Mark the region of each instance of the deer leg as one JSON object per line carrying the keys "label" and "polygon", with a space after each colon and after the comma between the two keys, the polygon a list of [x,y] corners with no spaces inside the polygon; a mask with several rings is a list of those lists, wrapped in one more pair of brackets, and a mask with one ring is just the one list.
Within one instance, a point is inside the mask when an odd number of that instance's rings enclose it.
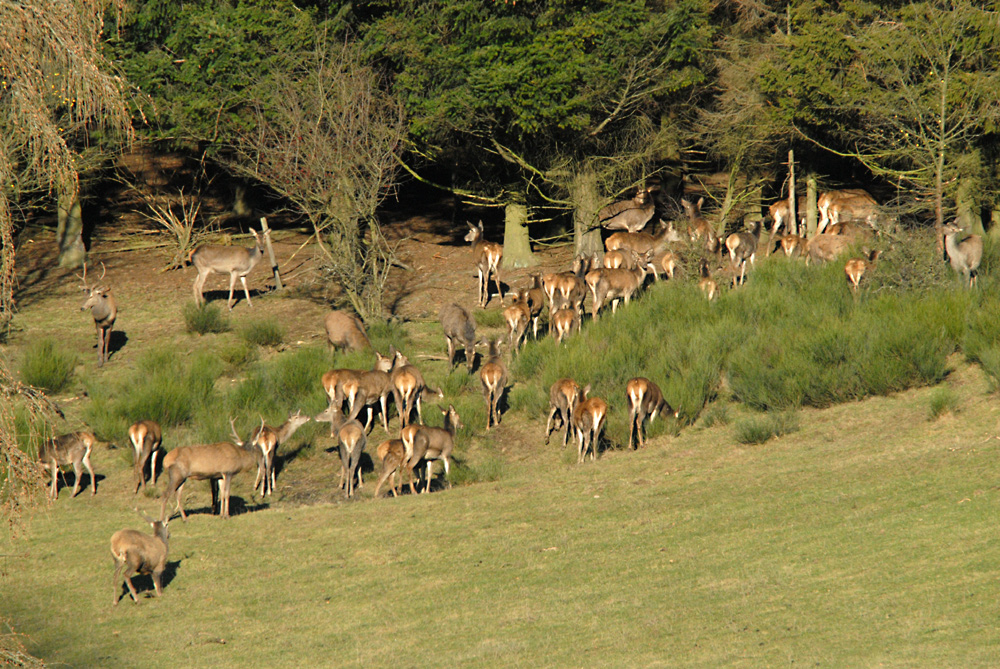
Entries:
{"label": "deer leg", "polygon": [[484,277],[483,271],[481,267],[477,267],[478,279],[480,298],[480,306],[484,308],[486,304],[487,282],[487,277]]}
{"label": "deer leg", "polygon": [[139,602],[137,594],[133,584],[131,578],[137,572],[129,560],[124,573],[124,583],[127,585],[133,601],[136,605]]}
{"label": "deer leg", "polygon": [[207,278],[208,272],[204,272],[199,268],[199,272],[194,282],[193,287],[193,292],[196,305],[200,307],[204,305],[205,301],[203,295],[203,287]]}
{"label": "deer leg", "polygon": [[120,599],[121,585],[120,578],[122,570],[124,567],[124,561],[119,561],[118,557],[113,557],[115,565],[115,569],[113,577],[113,606],[117,606]]}
{"label": "deer leg", "polygon": [[379,401],[382,414],[383,426],[387,434],[389,433],[388,424],[388,418],[387,409],[388,397],[385,395],[381,396]]}
{"label": "deer leg", "polygon": [[235,271],[230,273],[230,277],[229,294],[227,304],[228,310],[231,311],[233,306],[233,294],[237,275]]}
{"label": "deer leg", "polygon": [[162,585],[161,581],[162,573],[161,571],[153,571],[152,578],[154,586],[154,592],[157,597],[161,596],[162,592]]}
{"label": "deer leg", "polygon": [[561,413],[558,407],[553,407],[550,411],[547,421],[545,444],[548,445],[550,439],[550,435],[555,426],[554,419],[557,413],[560,413],[560,419],[561,417]]}
{"label": "deer leg", "polygon": [[248,306],[252,308],[252,302],[251,302],[245,275],[240,276],[240,280],[243,286],[246,297],[247,298]]}
{"label": "deer leg", "polygon": [[83,461],[74,461],[73,465],[75,476],[74,486],[71,498],[75,497],[80,489],[80,484],[82,471],[81,462]]}
{"label": "deer leg", "polygon": [[104,363],[105,335],[103,327],[97,326],[98,352],[98,367],[102,367]]}
{"label": "deer leg", "polygon": [[85,466],[90,476],[92,491],[92,495],[96,495],[97,491],[97,485],[96,478],[93,471],[90,460],[90,451],[88,450],[82,460],[83,465]]}
{"label": "deer leg", "polygon": [[423,491],[424,494],[428,493],[430,488],[433,471],[433,460],[427,460],[425,467],[426,473],[425,472],[426,479],[426,483],[425,487]]}
{"label": "deer leg", "polygon": [[[492,271],[493,277],[497,292],[497,295],[502,299],[502,293],[500,284],[498,276],[499,274],[497,266],[493,266]],[[487,298],[489,297],[487,289]]]}

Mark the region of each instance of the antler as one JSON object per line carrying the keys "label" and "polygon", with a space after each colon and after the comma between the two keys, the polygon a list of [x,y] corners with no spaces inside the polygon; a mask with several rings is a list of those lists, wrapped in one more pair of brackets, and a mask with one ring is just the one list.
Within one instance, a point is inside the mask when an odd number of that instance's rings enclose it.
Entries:
{"label": "antler", "polygon": [[147,522],[151,524],[157,522],[157,521],[147,515],[141,510],[137,507],[134,507],[134,510]]}
{"label": "antler", "polygon": [[[105,265],[102,261],[101,263],[102,269],[102,274],[99,278],[97,283],[99,283],[102,281],[106,274],[106,269]],[[83,266],[86,267],[86,265]]]}
{"label": "antler", "polygon": [[229,420],[232,430],[232,435],[233,433],[235,443],[239,446],[242,446],[244,442],[240,438],[236,430],[233,417],[230,417]]}

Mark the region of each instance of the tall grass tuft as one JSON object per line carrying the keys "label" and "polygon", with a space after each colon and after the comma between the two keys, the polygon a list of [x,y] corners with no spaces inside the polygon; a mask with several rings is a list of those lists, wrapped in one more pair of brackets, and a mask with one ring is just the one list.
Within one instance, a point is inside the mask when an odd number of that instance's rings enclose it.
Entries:
{"label": "tall grass tuft", "polygon": [[748,445],[763,444],[773,438],[788,434],[798,430],[798,417],[794,412],[786,411],[784,412],[770,412],[760,415],[751,416],[739,419],[733,426],[734,436],[737,442]]}
{"label": "tall grass tuft", "polygon": [[265,347],[276,347],[282,344],[284,340],[284,332],[279,323],[272,319],[257,320],[255,319],[248,322],[240,328],[239,332],[240,338],[250,344]]}
{"label": "tall grass tuft", "polygon": [[948,413],[957,414],[960,407],[959,399],[955,392],[950,388],[943,386],[934,390],[931,394],[929,400],[929,412],[928,419],[932,421],[936,420],[943,415]]}
{"label": "tall grass tuft", "polygon": [[56,345],[54,339],[46,338],[29,344],[20,368],[22,381],[27,384],[43,390],[49,393],[57,393],[67,388],[72,381],[74,368],[78,361],[76,355]]}
{"label": "tall grass tuft", "polygon": [[187,332],[199,334],[218,333],[228,332],[231,328],[229,320],[217,305],[205,304],[199,306],[193,303],[186,303],[182,310]]}
{"label": "tall grass tuft", "polygon": [[275,416],[300,408],[308,412],[319,412],[328,402],[321,384],[321,375],[331,367],[331,355],[323,346],[305,348],[283,354],[264,364],[258,364],[250,368],[246,378],[229,393],[226,402],[229,411],[241,414]]}

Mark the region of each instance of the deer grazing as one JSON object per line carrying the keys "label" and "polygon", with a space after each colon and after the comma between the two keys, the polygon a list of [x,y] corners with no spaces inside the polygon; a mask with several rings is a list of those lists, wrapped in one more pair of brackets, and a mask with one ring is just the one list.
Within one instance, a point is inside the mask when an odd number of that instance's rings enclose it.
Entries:
{"label": "deer grazing", "polygon": [[638,189],[636,195],[630,200],[619,201],[603,207],[598,213],[598,218],[601,226],[609,230],[624,230],[634,234],[644,228],[653,216],[655,212],[655,205],[652,195],[655,189],[654,187],[643,187]]}
{"label": "deer grazing", "polygon": [[[747,262],[754,263],[762,227],[761,221],[757,220],[751,232],[737,232],[730,235],[726,238],[725,245],[729,253],[734,269],[733,286],[745,284],[745,272]],[[734,273],[738,263],[740,270],[738,281]]]}
{"label": "deer grazing", "polygon": [[155,484],[156,478],[156,466],[157,456],[161,453],[162,435],[161,427],[157,422],[149,420],[140,420],[128,428],[128,437],[133,446],[134,454],[134,478],[136,483],[134,493],[138,492],[140,486],[145,490],[146,485],[144,472],[146,463],[151,459],[150,474],[150,481]]}
{"label": "deer grazing", "polygon": [[117,316],[117,304],[108,287],[100,285],[106,273],[106,268],[102,262],[102,274],[95,286],[89,286],[86,281],[87,266],[85,262],[83,266],[82,288],[83,292],[88,293],[88,297],[81,307],[81,311],[90,310],[94,321],[97,337],[98,361],[98,367],[102,367],[107,359],[111,332]]}
{"label": "deer grazing", "polygon": [[654,234],[638,232],[622,232],[614,233],[605,240],[605,247],[608,252],[626,249],[634,252],[638,257],[650,252],[655,254],[664,250],[669,243],[681,241],[682,237],[671,225],[661,225],[660,230]]}
{"label": "deer grazing", "polygon": [[449,405],[447,409],[441,408],[444,418],[444,425],[440,428],[420,425],[412,434],[412,450],[405,465],[408,472],[408,480],[411,492],[415,494],[413,482],[413,470],[421,462],[426,462],[426,485],[423,493],[429,492],[433,470],[433,464],[435,460],[442,460],[444,467],[444,473],[446,478],[450,470],[449,457],[454,447],[454,439],[458,429],[463,427],[458,414],[453,406]]}
{"label": "deer grazing", "polygon": [[455,368],[455,355],[459,343],[464,349],[467,370],[471,373],[474,365],[476,337],[475,332],[475,321],[466,309],[457,304],[453,303],[442,307],[439,314],[448,349],[449,368]]}
{"label": "deer grazing", "polygon": [[512,305],[504,309],[503,316],[507,326],[507,334],[512,355],[518,351],[526,337],[527,329],[531,319],[531,312],[527,300],[527,292],[514,291],[512,294],[514,301]]}
{"label": "deer grazing", "polygon": [[[787,198],[774,202],[769,208],[769,216],[773,223],[771,231],[772,235],[776,234],[783,225],[790,233],[794,233],[791,224],[791,214],[789,204],[789,200]],[[803,229],[805,224],[807,203],[805,196],[798,196],[796,204],[796,217],[799,223],[799,229]]]}
{"label": "deer grazing", "polygon": [[661,390],[655,383],[644,377],[636,377],[627,382],[626,389],[626,395],[629,417],[629,434],[628,441],[629,447],[638,448],[645,446],[646,440],[644,425],[647,419],[651,422],[660,414],[664,412],[672,412],[675,418],[679,416],[679,412],[673,411],[664,399]]}
{"label": "deer grazing", "polygon": [[169,550],[169,531],[167,521],[155,520],[139,512],[152,528],[152,536],[132,529],[117,530],[111,537],[110,545],[115,567],[113,579],[114,592],[112,605],[117,606],[122,595],[123,582],[127,586],[134,603],[138,604],[139,600],[131,579],[136,574],[151,575],[155,594],[158,598],[162,593],[162,575],[166,567]]}
{"label": "deer grazing", "polygon": [[879,211],[878,204],[868,192],[862,189],[844,189],[824,192],[820,195],[817,201],[820,217],[817,233],[822,234],[828,225],[851,220],[865,220],[870,226],[875,224]]}
{"label": "deer grazing", "polygon": [[600,311],[610,299],[612,306],[612,313],[616,312],[619,301],[624,300],[625,305],[629,303],[632,297],[644,284],[647,273],[647,263],[648,255],[639,256],[639,265],[633,269],[610,269],[604,268],[590,272],[586,275],[585,280],[590,288],[593,300],[592,313],[594,320],[598,319]]}
{"label": "deer grazing", "polygon": [[578,441],[578,463],[582,463],[585,459],[588,449],[591,454],[591,461],[595,460],[601,435],[603,431],[608,410],[608,405],[603,399],[595,397],[591,398],[587,397],[591,388],[588,384],[582,391],[580,400],[577,404],[572,415],[572,422]]}
{"label": "deer grazing", "polygon": [[[230,274],[229,295],[227,305],[231,312],[233,305],[233,295],[236,279],[239,278],[244,288],[248,304],[252,308],[246,277],[262,259],[263,251],[261,238],[256,231],[250,228],[256,242],[254,248],[246,248],[237,246],[201,245],[191,253],[190,262],[196,267],[198,274],[193,285],[193,291],[196,304],[201,307],[204,303],[203,286],[208,276],[213,273]],[[268,235],[270,230],[264,230],[264,236]]]}
{"label": "deer grazing", "polygon": [[853,258],[848,260],[845,265],[845,273],[851,289],[855,295],[858,293],[860,282],[865,274],[874,264],[877,260],[881,252],[877,250],[869,251],[866,257],[862,258]]}
{"label": "deer grazing", "polygon": [[562,308],[568,306],[572,306],[581,312],[583,308],[583,302],[587,292],[587,288],[584,279],[587,272],[591,269],[592,261],[590,257],[582,255],[575,257],[571,271],[565,272],[548,274],[542,278],[542,287],[549,304],[550,315]]}
{"label": "deer grazing", "polygon": [[213,513],[218,504],[220,517],[226,520],[230,515],[229,511],[230,491],[233,477],[256,467],[260,470],[264,469],[263,453],[259,447],[244,444],[237,435],[232,418],[230,421],[235,442],[227,442],[179,447],[167,453],[163,461],[164,470],[168,477],[168,484],[163,496],[160,519],[166,519],[166,507],[171,495],[175,497],[182,520],[186,522],[186,516],[182,504],[182,490],[187,480],[208,480],[211,488]]}
{"label": "deer grazing", "polygon": [[776,253],[779,249],[784,253],[786,257],[800,257],[804,252],[806,245],[806,239],[796,234],[787,234],[779,236],[775,239],[771,253]]}
{"label": "deer grazing", "polygon": [[480,378],[488,415],[486,429],[489,430],[493,424],[500,424],[500,412],[497,406],[507,384],[507,369],[500,355],[500,339],[489,341],[489,353],[486,362],[480,371]]}
{"label": "deer grazing", "polygon": [[375,489],[374,498],[378,498],[381,487],[386,480],[390,480],[390,488],[394,497],[398,497],[398,487],[397,474],[405,461],[406,455],[404,444],[401,439],[391,439],[383,442],[377,447],[376,453],[381,463],[381,472]]}
{"label": "deer grazing", "polygon": [[252,431],[250,437],[250,443],[261,450],[263,457],[263,468],[258,470],[254,485],[255,492],[260,485],[260,496],[271,495],[275,484],[275,460],[278,447],[283,444],[303,425],[312,419],[299,410],[294,413],[290,413],[287,420],[278,427],[273,427],[265,424],[261,416],[261,425]]}
{"label": "deer grazing", "polygon": [[700,270],[701,278],[698,283],[699,288],[710,302],[714,300],[717,296],[719,291],[717,282],[711,276],[707,260],[702,259],[700,265]]}
{"label": "deer grazing", "polygon": [[[374,416],[374,408],[376,404],[381,410],[384,428],[388,433],[388,398],[393,388],[390,373],[397,363],[394,347],[390,347],[389,355],[384,356],[376,351],[376,362],[373,369],[346,376],[340,383],[340,391],[348,403],[349,418],[353,420],[357,418],[363,408],[369,410],[365,424],[366,432],[371,427]],[[341,402],[336,407],[341,408]]]}
{"label": "deer grazing", "polygon": [[38,454],[39,460],[44,468],[50,470],[52,474],[52,479],[50,489],[50,497],[56,500],[58,496],[58,487],[57,478],[60,467],[72,465],[75,473],[74,487],[71,497],[75,497],[79,491],[81,484],[82,465],[86,468],[90,476],[92,495],[97,495],[97,482],[90,461],[90,455],[97,442],[97,438],[93,433],[85,431],[77,431],[51,438],[43,442]]}
{"label": "deer grazing", "polygon": [[703,240],[708,253],[713,254],[719,250],[719,239],[714,229],[707,219],[702,215],[701,207],[704,202],[704,197],[701,197],[697,202],[693,203],[686,199],[682,199],[681,203],[686,215],[689,220],[689,234],[691,241]]}
{"label": "deer grazing", "polygon": [[394,398],[401,421],[401,426],[406,427],[411,421],[413,409],[416,408],[419,423],[423,423],[421,404],[422,395],[425,390],[433,393],[443,398],[443,392],[439,389],[430,388],[426,385],[422,375],[416,367],[410,364],[407,358],[400,352],[396,350],[395,363],[390,376]]}
{"label": "deer grazing", "polygon": [[351,351],[357,351],[372,347],[368,338],[362,321],[356,315],[343,311],[333,310],[324,319],[325,328],[329,345],[335,348]]}
{"label": "deer grazing", "polygon": [[943,230],[945,237],[945,250],[953,270],[963,275],[970,289],[977,283],[977,272],[983,255],[983,242],[981,236],[973,234],[960,239],[959,235],[962,231],[961,227],[954,223],[943,225]]}
{"label": "deer grazing", "polygon": [[498,295],[502,295],[498,274],[498,267],[503,255],[503,248],[501,244],[484,240],[483,222],[479,221],[477,226],[468,223],[470,230],[463,239],[472,244],[473,256],[474,263],[477,269],[479,281],[480,305],[484,309],[489,300],[489,291],[488,284],[491,274],[494,280]]}
{"label": "deer grazing", "polygon": [[580,312],[575,308],[568,306],[558,310],[551,316],[550,323],[551,331],[557,342],[561,344],[564,339],[575,331],[577,332],[581,329],[582,321]]}
{"label": "deer grazing", "polygon": [[849,237],[840,235],[819,234],[809,239],[806,243],[805,253],[807,265],[813,261],[820,263],[830,262],[847,251],[855,241]]}
{"label": "deer grazing", "polygon": [[533,337],[536,341],[538,337],[538,329],[540,317],[545,304],[545,293],[542,287],[541,275],[533,273],[531,285],[526,290],[522,291],[526,297],[526,301],[529,308]]}
{"label": "deer grazing", "polygon": [[563,448],[566,447],[572,426],[572,417],[575,409],[581,397],[581,388],[573,379],[563,378],[555,382],[550,388],[550,410],[547,422],[545,444],[549,443],[551,433],[556,427],[555,419],[559,419],[559,427],[565,428]]}

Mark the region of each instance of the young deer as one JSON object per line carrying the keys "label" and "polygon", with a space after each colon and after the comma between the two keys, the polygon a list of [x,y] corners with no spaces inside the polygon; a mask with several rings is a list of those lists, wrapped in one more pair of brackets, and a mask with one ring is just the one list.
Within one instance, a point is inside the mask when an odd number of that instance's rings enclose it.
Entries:
{"label": "young deer", "polygon": [[845,273],[852,291],[856,295],[859,289],[859,284],[867,270],[874,265],[881,253],[877,249],[869,252],[865,258],[853,258],[847,261],[845,265]]}
{"label": "young deer", "polygon": [[481,383],[488,414],[486,427],[487,431],[495,424],[500,425],[500,413],[497,406],[507,384],[507,369],[500,355],[500,339],[489,341],[489,352],[487,360],[480,372]]}
{"label": "young deer", "polygon": [[573,379],[563,378],[555,382],[550,388],[550,410],[547,422],[545,444],[549,443],[551,432],[557,427],[554,419],[558,418],[560,427],[565,427],[563,449],[567,445],[570,432],[572,428],[572,416],[581,396],[581,388]]}
{"label": "young deer", "polygon": [[878,214],[878,204],[868,192],[862,189],[844,189],[821,193],[816,203],[820,214],[820,219],[817,230],[817,234],[822,234],[828,225],[850,220],[865,220],[870,225],[874,224]]}
{"label": "young deer", "polygon": [[368,409],[364,430],[368,431],[374,418],[374,408],[377,404],[381,410],[384,428],[388,433],[388,398],[392,391],[391,372],[396,364],[395,349],[391,346],[389,355],[384,356],[376,351],[376,362],[373,370],[360,372],[355,375],[348,375],[341,383],[341,390],[348,403],[349,419],[357,419],[362,409]]}
{"label": "young deer", "polygon": [[[233,305],[233,293],[237,276],[243,285],[248,304],[252,308],[246,277],[263,258],[263,251],[261,238],[256,231],[250,228],[256,242],[254,248],[247,248],[235,246],[201,245],[191,253],[190,262],[197,268],[198,274],[192,287],[197,306],[204,305],[203,286],[208,276],[213,273],[230,274],[229,295],[227,305],[231,312]],[[265,236],[269,235],[269,230],[265,230]]]}
{"label": "young deer", "polygon": [[531,278],[532,280],[530,287],[523,292],[526,296],[527,303],[529,307],[533,336],[536,341],[538,337],[538,329],[540,316],[545,304],[546,297],[542,285],[541,275],[537,274],[533,274]]}
{"label": "young deer", "polygon": [[117,305],[109,287],[99,285],[106,273],[106,268],[102,262],[102,274],[95,286],[89,286],[86,282],[86,262],[83,267],[82,288],[83,292],[88,293],[88,298],[79,310],[83,311],[90,310],[94,321],[97,337],[98,359],[98,367],[102,367],[107,359],[111,333],[117,314]]}
{"label": "young deer", "polygon": [[[789,199],[785,198],[777,201],[769,206],[769,216],[773,222],[773,226],[771,230],[772,235],[776,234],[783,225],[790,232],[794,232],[790,215]],[[807,201],[805,196],[800,195],[797,199],[796,206],[796,216],[799,222],[799,228],[802,229],[805,225]]]}
{"label": "young deer", "polygon": [[585,256],[576,256],[571,271],[547,274],[542,279],[542,288],[548,301],[550,315],[561,308],[568,306],[573,306],[578,310],[582,311],[583,303],[587,290],[584,278],[586,274],[592,267],[592,258]]}
{"label": "young deer", "polygon": [[488,285],[489,279],[492,273],[498,295],[502,295],[498,275],[498,267],[503,255],[503,248],[501,244],[487,241],[484,238],[483,222],[479,221],[477,226],[468,223],[470,230],[463,239],[471,243],[473,248],[473,259],[477,269],[479,281],[480,306],[485,307],[489,300],[489,290]]}
{"label": "young deer", "polygon": [[464,350],[467,369],[471,373],[474,365],[476,340],[475,335],[475,321],[466,309],[457,304],[453,303],[442,307],[439,314],[448,349],[448,361],[451,368],[455,368],[455,357],[457,344],[461,344]]}
{"label": "young deer", "polygon": [[135,423],[128,428],[128,437],[133,446],[134,452],[134,478],[136,482],[134,494],[138,492],[140,486],[145,490],[146,484],[144,472],[146,463],[151,457],[150,482],[155,484],[156,478],[155,474],[157,457],[162,452],[162,433],[160,425],[156,421],[142,420]]}
{"label": "young deer", "polygon": [[580,312],[576,309],[572,307],[563,307],[557,311],[552,315],[550,325],[551,331],[557,342],[561,344],[564,339],[575,331],[579,331],[581,327],[582,323]]}
{"label": "young deer", "polygon": [[588,273],[585,279],[590,288],[593,300],[593,319],[597,319],[602,308],[610,300],[612,304],[612,313],[616,312],[619,301],[623,299],[625,304],[629,303],[632,297],[644,284],[647,273],[647,267],[648,255],[641,255],[639,259],[639,265],[634,269],[601,269]]}
{"label": "young deer", "polygon": [[443,398],[443,392],[439,389],[430,388],[426,385],[422,375],[416,367],[410,364],[407,358],[400,352],[396,350],[396,360],[390,376],[394,398],[403,428],[410,424],[413,409],[416,408],[419,423],[423,423],[421,404],[422,395],[425,390],[429,391]]}
{"label": "young deer", "polygon": [[333,348],[355,351],[372,347],[368,338],[362,321],[356,315],[343,311],[334,310],[327,314],[324,321],[328,342]]}
{"label": "young deer", "polygon": [[261,426],[254,429],[250,436],[250,443],[260,449],[263,455],[263,469],[258,469],[257,476],[254,483],[255,492],[259,484],[261,496],[271,495],[275,484],[275,458],[279,446],[284,443],[303,425],[311,420],[310,416],[305,415],[299,410],[294,413],[290,413],[287,420],[278,427],[269,426],[264,424],[263,416],[261,419]]}
{"label": "young deer", "polygon": [[806,242],[805,255],[806,253],[806,264],[810,264],[811,261],[822,263],[828,262],[833,260],[847,251],[854,241],[850,238],[845,236],[824,234],[820,234],[813,237]]}
{"label": "young deer", "polygon": [[72,465],[75,473],[75,479],[73,491],[71,497],[75,497],[79,491],[81,484],[82,465],[86,468],[90,476],[92,495],[96,495],[97,489],[97,482],[90,461],[90,456],[93,448],[97,443],[97,438],[93,433],[84,431],[77,431],[52,438],[45,441],[40,448],[38,456],[42,466],[52,472],[52,480],[50,488],[50,497],[56,500],[58,496],[57,477],[60,467]]}
{"label": "young deer", "polygon": [[959,234],[963,230],[955,223],[943,225],[943,231],[945,235],[945,248],[951,265],[954,271],[961,273],[971,289],[977,282],[977,272],[983,255],[983,242],[981,236],[973,234],[960,239]]}
{"label": "young deer", "polygon": [[444,416],[444,424],[442,428],[419,426],[412,435],[412,451],[406,463],[411,494],[415,494],[413,482],[413,470],[421,462],[426,462],[426,485],[423,493],[429,492],[433,470],[433,461],[442,459],[444,466],[444,471],[446,478],[450,470],[449,457],[454,447],[454,440],[457,430],[463,427],[458,414],[453,406],[449,405],[447,409],[441,409]]}
{"label": "young deer", "polygon": [[646,440],[644,425],[647,419],[651,422],[661,412],[672,412],[676,418],[680,413],[672,410],[665,401],[659,387],[651,381],[643,377],[636,377],[627,382],[626,389],[626,395],[629,417],[629,434],[628,441],[629,447],[639,448],[645,446]]}
{"label": "young deer", "polygon": [[583,463],[589,448],[592,461],[596,460],[596,455],[603,430],[608,410],[608,404],[601,398],[589,398],[590,385],[587,385],[582,392],[581,397],[572,414],[572,423],[578,439],[578,463]]}
{"label": "young deer", "polygon": [[161,578],[166,566],[169,549],[169,531],[167,522],[152,519],[142,513],[141,515],[152,527],[152,536],[130,529],[122,529],[112,535],[110,545],[115,567],[113,579],[114,592],[112,605],[117,606],[121,598],[123,582],[127,586],[135,605],[139,602],[131,577],[136,574],[151,575],[156,597],[162,596]]}
{"label": "young deer", "polygon": [[375,489],[374,498],[378,498],[381,487],[386,480],[390,480],[390,488],[394,497],[398,497],[398,484],[397,475],[406,458],[405,448],[402,439],[391,439],[383,442],[378,446],[376,452],[381,464],[381,472]]}
{"label": "young deer", "polygon": [[781,235],[775,238],[771,253],[776,253],[779,249],[784,253],[786,257],[800,257],[803,253],[806,246],[806,239],[796,234]]}
{"label": "young deer", "polygon": [[503,316],[507,326],[507,334],[512,355],[519,350],[526,336],[528,326],[531,319],[531,312],[527,300],[527,293],[515,291],[512,294],[514,301],[512,305],[503,310]]}
{"label": "young deer", "polygon": [[671,225],[661,225],[660,230],[654,234],[638,232],[620,232],[610,235],[605,242],[605,247],[608,252],[623,250],[627,249],[640,256],[651,251],[655,254],[665,249],[668,243],[680,241],[682,237]]}
{"label": "young deer", "polygon": [[691,241],[695,241],[703,239],[708,253],[713,254],[717,252],[720,248],[718,237],[714,229],[706,218],[701,214],[701,207],[704,202],[704,197],[700,197],[696,204],[682,198],[681,203],[689,220],[689,233]]}
{"label": "young deer", "polygon": [[700,270],[701,278],[698,284],[699,288],[709,301],[713,301],[718,294],[718,284],[711,277],[708,264],[706,260],[702,259],[700,266]]}
{"label": "young deer", "polygon": [[345,492],[345,496],[349,499],[355,494],[355,477],[358,481],[358,488],[363,484],[359,467],[360,457],[366,445],[366,434],[365,429],[357,420],[349,419],[339,426],[337,433],[342,466],[341,471],[340,486]]}
{"label": "young deer", "polygon": [[745,284],[745,272],[747,261],[754,264],[762,226],[761,221],[757,220],[751,232],[737,232],[730,235],[726,238],[725,245],[729,253],[734,270],[738,263],[740,270],[738,281],[734,271],[733,286]]}
{"label": "young deer", "polygon": [[651,187],[639,188],[634,198],[613,203],[602,208],[597,215],[601,226],[609,230],[625,230],[631,233],[637,232],[646,226],[655,213],[655,205],[652,195],[655,189]]}

